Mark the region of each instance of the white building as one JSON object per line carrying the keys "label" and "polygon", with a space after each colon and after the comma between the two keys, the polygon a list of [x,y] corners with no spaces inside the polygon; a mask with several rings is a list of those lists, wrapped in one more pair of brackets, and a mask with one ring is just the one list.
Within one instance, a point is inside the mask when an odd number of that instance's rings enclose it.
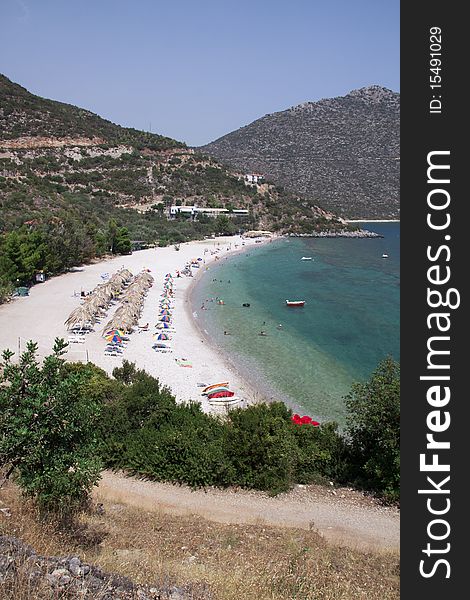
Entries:
{"label": "white building", "polygon": [[244,179],[246,183],[255,184],[260,184],[264,180],[264,176],[262,174],[258,173],[248,173],[250,174],[245,174]]}
{"label": "white building", "polygon": [[234,209],[232,212],[225,208],[218,208],[191,206],[184,206],[172,205],[169,210],[169,218],[174,219],[178,214],[185,215],[193,219],[197,218],[197,215],[202,214],[213,217],[216,217],[222,214],[226,214],[228,216],[248,216],[250,212],[246,209]]}

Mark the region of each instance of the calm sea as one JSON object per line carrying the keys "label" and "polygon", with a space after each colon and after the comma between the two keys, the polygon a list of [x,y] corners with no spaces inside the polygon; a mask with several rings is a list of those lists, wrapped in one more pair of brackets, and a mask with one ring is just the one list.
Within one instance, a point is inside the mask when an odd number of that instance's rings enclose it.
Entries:
{"label": "calm sea", "polygon": [[[334,419],[344,426],[346,421],[344,398],[354,381],[362,381],[368,378],[380,360],[390,355],[399,360],[399,279],[400,223],[366,223],[363,227],[382,234],[382,239],[340,239],[295,238],[273,242],[227,259],[206,271],[192,293],[192,305],[198,322],[218,347],[228,355],[245,377],[267,397],[283,399],[295,408],[320,420]],[[285,299],[306,301],[304,308],[287,308]],[[222,298],[225,305],[219,305],[210,298]],[[312,261],[301,261],[302,256],[312,257]],[[203,302],[208,310],[200,310]],[[381,258],[384,252],[389,258]],[[264,330],[265,336],[257,335]]]}

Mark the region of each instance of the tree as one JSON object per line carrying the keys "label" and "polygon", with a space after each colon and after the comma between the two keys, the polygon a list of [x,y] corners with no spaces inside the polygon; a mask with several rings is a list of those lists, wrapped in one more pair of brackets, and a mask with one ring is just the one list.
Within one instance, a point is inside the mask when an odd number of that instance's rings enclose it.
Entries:
{"label": "tree", "polygon": [[110,219],[108,222],[107,235],[108,243],[111,253],[116,254],[129,254],[131,251],[131,243],[128,229],[125,227],[119,227],[115,219]]}
{"label": "tree", "polygon": [[116,220],[111,218],[108,222],[107,233],[108,247],[111,253],[115,253],[115,246],[116,240],[118,233],[118,226]]}
{"label": "tree", "polygon": [[0,304],[6,301],[10,296],[13,292],[14,289],[12,283],[4,276],[0,274]]}
{"label": "tree", "polygon": [[369,487],[382,493],[390,500],[397,500],[399,496],[400,446],[400,366],[391,358],[387,358],[380,363],[368,382],[353,384],[352,390],[345,400],[349,411],[351,424],[346,432],[349,437],[350,448],[352,455],[352,462],[356,477]]}
{"label": "tree", "polygon": [[120,254],[127,254],[131,253],[132,246],[127,227],[119,227],[118,230],[115,242],[114,248],[114,252]]}
{"label": "tree", "polygon": [[157,212],[161,215],[163,215],[165,208],[165,204],[162,202],[158,203],[156,203],[152,205],[151,204],[151,209]]}
{"label": "tree", "polygon": [[232,235],[236,229],[230,218],[227,216],[222,214],[217,217],[215,222],[216,232],[217,234],[228,235]]}
{"label": "tree", "polygon": [[84,371],[68,369],[62,358],[66,345],[63,340],[56,339],[52,354],[45,358],[42,367],[37,359],[37,344],[29,342],[26,350],[19,358],[18,365],[12,362],[13,352],[7,350],[3,352],[3,362],[0,367],[0,468],[7,468],[6,478],[13,474],[24,494],[35,499],[41,509],[69,515],[83,506],[100,475],[100,462],[97,456],[97,441],[95,433],[99,411],[99,403],[93,395],[87,393],[87,380]]}

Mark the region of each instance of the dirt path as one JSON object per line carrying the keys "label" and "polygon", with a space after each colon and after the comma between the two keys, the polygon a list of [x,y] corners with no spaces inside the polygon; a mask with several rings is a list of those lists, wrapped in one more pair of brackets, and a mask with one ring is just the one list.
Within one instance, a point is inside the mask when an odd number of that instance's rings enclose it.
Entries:
{"label": "dirt path", "polygon": [[96,492],[96,497],[152,511],[162,511],[180,515],[195,514],[219,523],[264,523],[268,525],[287,527],[314,528],[329,540],[356,548],[369,549],[399,550],[399,513],[397,509],[380,506],[374,501],[348,488],[330,489],[319,486],[297,486],[293,491],[273,498],[258,492],[211,489],[207,491],[198,490],[194,491],[186,487],[145,481],[106,471]]}

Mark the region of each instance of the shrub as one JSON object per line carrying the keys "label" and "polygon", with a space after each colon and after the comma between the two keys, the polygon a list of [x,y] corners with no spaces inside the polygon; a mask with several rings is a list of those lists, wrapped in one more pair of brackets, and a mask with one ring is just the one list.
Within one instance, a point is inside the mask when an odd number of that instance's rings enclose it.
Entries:
{"label": "shrub", "polygon": [[368,382],[354,384],[351,392],[346,398],[346,404],[350,413],[351,425],[347,431],[349,438],[351,475],[361,484],[382,493],[389,500],[394,501],[399,498],[400,464],[400,366],[393,359],[388,358],[381,362]]}
{"label": "shrub", "polygon": [[13,353],[7,350],[3,354],[2,374],[0,378],[0,466],[8,469],[7,476],[13,473],[19,485],[25,494],[35,499],[41,509],[69,514],[79,509],[88,498],[91,489],[99,480],[100,464],[97,455],[96,429],[99,412],[99,403],[86,393],[86,383],[82,372],[67,369],[61,356],[66,345],[63,341],[57,339],[53,349],[53,354],[45,358],[42,367],[36,359],[37,345],[29,341],[26,351],[20,356],[18,365],[11,362]]}
{"label": "shrub", "polygon": [[324,423],[319,427],[293,424],[292,411],[282,402],[254,405],[244,409],[231,409],[224,418],[204,413],[198,403],[178,404],[169,389],[131,363],[124,361],[122,366],[113,371],[114,381],[99,369],[89,371],[89,393],[103,404],[99,430],[103,459],[108,467],[122,469],[157,480],[185,483],[191,486],[221,486],[234,485],[267,491],[272,494],[286,491],[295,483],[322,483],[328,478],[337,482],[358,484],[375,490],[392,501],[398,494],[397,364],[392,361],[381,364],[369,383],[355,385],[347,401],[350,412],[351,426],[347,438],[340,434],[336,423]]}
{"label": "shrub", "polygon": [[318,427],[304,425],[300,426],[292,424],[298,452],[296,475],[296,483],[323,483],[326,478],[336,480],[341,479],[344,475],[345,445],[344,440],[338,432],[338,427],[336,423],[328,422]]}
{"label": "shrub", "polygon": [[262,404],[251,406],[245,409],[236,409],[229,412],[226,428],[226,451],[232,462],[234,473],[234,478],[232,482],[245,487],[265,490],[274,494],[288,490],[295,481],[294,474],[296,463],[297,451],[290,421],[290,411],[281,401],[270,404]]}

